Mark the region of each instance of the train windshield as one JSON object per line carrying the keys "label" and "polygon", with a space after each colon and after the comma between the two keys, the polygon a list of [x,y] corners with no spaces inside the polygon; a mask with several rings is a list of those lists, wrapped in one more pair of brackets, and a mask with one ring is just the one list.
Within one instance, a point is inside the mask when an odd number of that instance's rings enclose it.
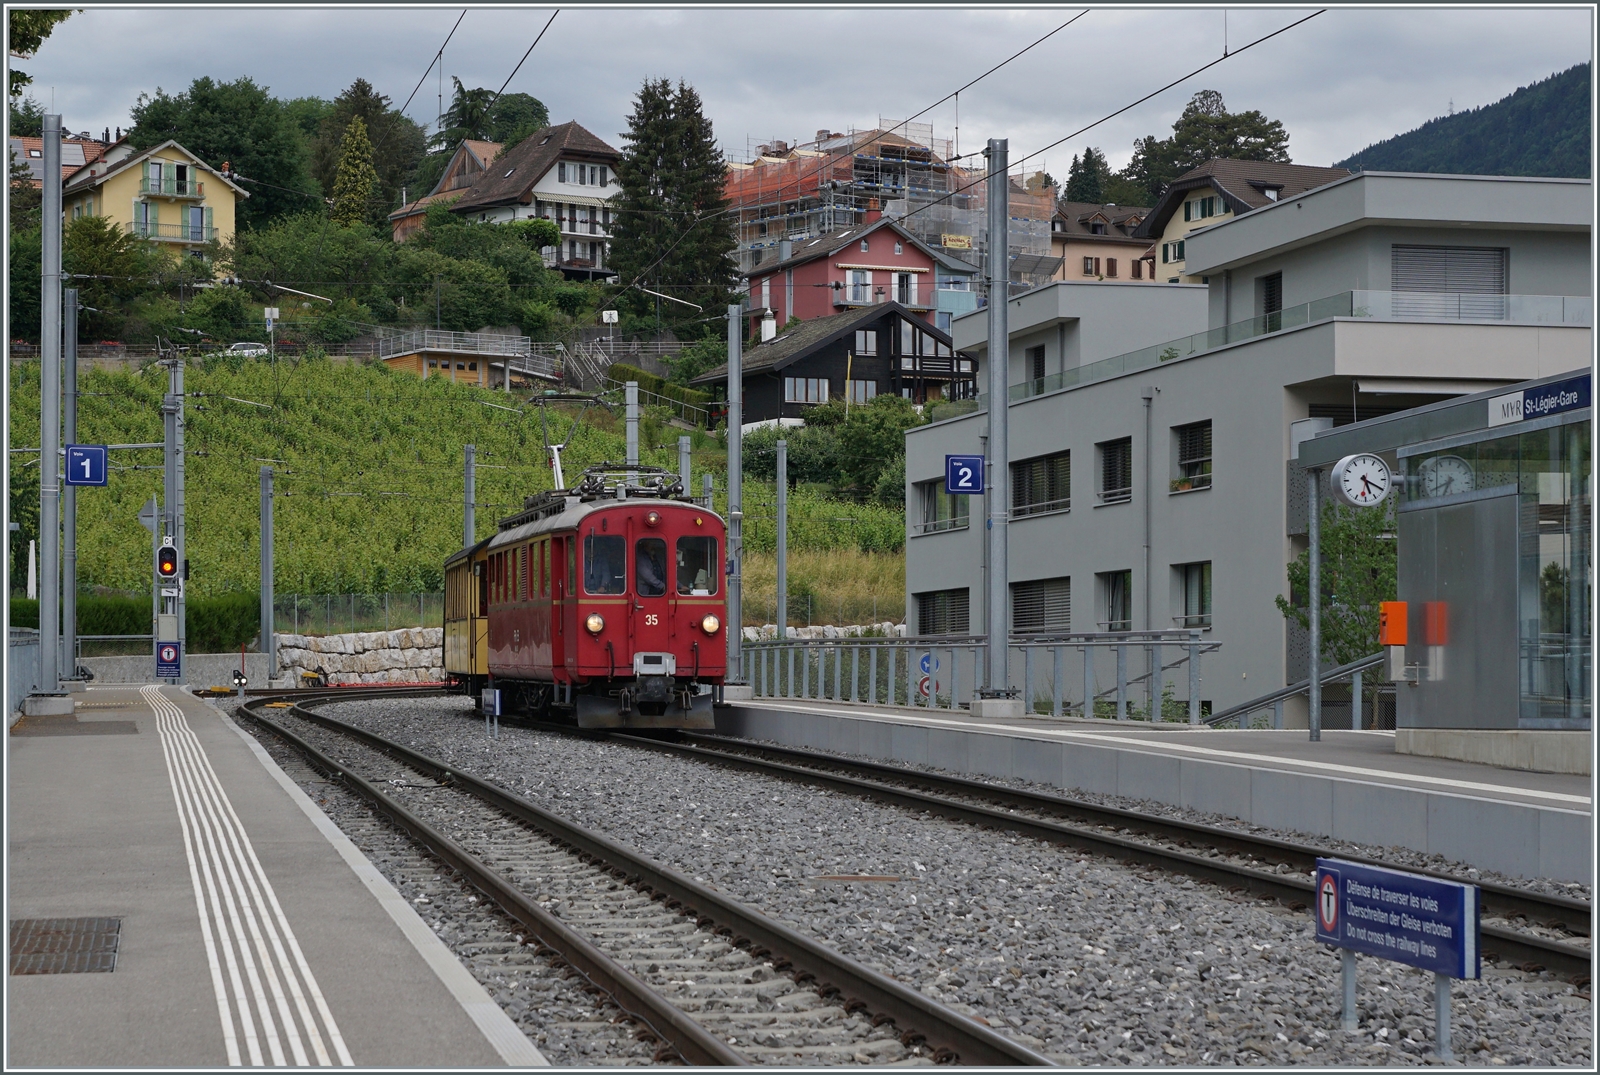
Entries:
{"label": "train windshield", "polygon": [[641,538],[636,544],[635,582],[637,595],[641,597],[659,597],[666,593],[666,542],[660,538]]}
{"label": "train windshield", "polygon": [[677,543],[676,565],[677,593],[687,595],[710,595],[717,593],[718,581],[716,538],[712,537],[680,537]]}
{"label": "train windshield", "polygon": [[623,594],[626,588],[625,562],[626,554],[626,542],[624,537],[591,534],[585,536],[584,549],[585,573],[585,591],[590,594]]}

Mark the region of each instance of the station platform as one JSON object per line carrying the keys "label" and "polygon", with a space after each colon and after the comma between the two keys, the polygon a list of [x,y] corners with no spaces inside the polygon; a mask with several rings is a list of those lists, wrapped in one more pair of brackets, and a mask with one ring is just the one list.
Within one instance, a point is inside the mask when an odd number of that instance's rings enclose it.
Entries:
{"label": "station platform", "polygon": [[544,1065],[547,1061],[383,876],[230,717],[178,688],[96,687],[74,694],[73,715],[22,718],[7,736],[9,980],[6,1017],[6,1067],[199,1067],[250,1066],[471,1067]]}
{"label": "station platform", "polygon": [[1007,721],[976,718],[962,712],[757,698],[716,710],[718,733],[905,763],[933,765],[958,774],[1032,780],[1057,787],[1149,800],[1235,818],[1270,827],[1378,846],[1400,846],[1516,876],[1587,882],[1592,881],[1592,796],[1589,776],[1529,772],[1440,758],[1395,753],[1393,732],[1324,730],[1321,742],[1310,742],[1306,730],[1224,730],[1172,724],[1038,717]]}

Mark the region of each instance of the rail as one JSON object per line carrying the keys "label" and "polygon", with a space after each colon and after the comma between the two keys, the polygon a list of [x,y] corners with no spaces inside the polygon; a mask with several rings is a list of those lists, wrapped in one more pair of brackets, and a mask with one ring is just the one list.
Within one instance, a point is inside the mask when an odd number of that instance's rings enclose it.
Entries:
{"label": "rail", "polygon": [[[1307,692],[1310,686],[1310,677],[1214,714],[1203,721],[1210,726],[1218,726],[1235,719],[1239,728],[1246,728],[1251,714],[1270,708],[1274,711],[1272,727],[1283,728],[1283,703],[1289,698]],[[1365,670],[1381,666],[1385,655],[1381,652],[1325,670],[1319,677],[1322,686],[1349,678],[1358,684]]]}
{"label": "rail", "polygon": [[[1205,640],[1199,630],[1017,635],[1008,644],[1008,683],[1018,688],[1027,714],[1129,720],[1204,721],[1205,705],[1199,694],[1200,655],[1219,651],[1221,642]],[[825,700],[943,710],[967,709],[983,681],[987,641],[983,635],[888,638],[780,639],[743,643],[741,654],[743,676],[756,698]],[[1164,673],[1185,667],[1188,692],[1180,699]],[[1133,689],[1143,686],[1144,704],[1138,706]],[[1166,664],[1164,653],[1176,649],[1178,659]]]}
{"label": "rail", "polygon": [[[814,981],[819,996],[836,992],[871,1011],[875,1021],[891,1020],[905,1034],[922,1036],[936,1057],[969,1064],[1053,1066],[1046,1057],[785,925],[598,833],[561,818],[489,782],[384,737],[311,710],[317,702],[342,700],[343,694],[297,699],[289,713],[364,743],[535,828],[577,854],[609,869],[615,876],[731,937],[733,944],[769,955],[774,965]],[[252,699],[240,710],[299,750],[319,768],[346,784],[457,869],[629,1012],[675,1046],[689,1063],[746,1065],[749,1061],[615,961],[598,946],[541,907],[516,886],[410,812],[403,805],[262,714],[269,698]]]}

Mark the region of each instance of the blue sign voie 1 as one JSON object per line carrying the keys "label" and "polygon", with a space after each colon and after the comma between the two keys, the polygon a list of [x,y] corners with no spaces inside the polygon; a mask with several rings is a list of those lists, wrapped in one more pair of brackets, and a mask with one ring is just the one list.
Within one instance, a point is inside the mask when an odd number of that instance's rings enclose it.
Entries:
{"label": "blue sign voie 1", "polygon": [[74,486],[106,486],[108,482],[108,448],[102,445],[68,445],[65,449],[65,483]]}
{"label": "blue sign voie 1", "polygon": [[1478,889],[1473,885],[1335,859],[1318,858],[1313,901],[1317,940],[1456,978],[1475,979],[1481,977]]}
{"label": "blue sign voie 1", "polygon": [[1488,425],[1492,427],[1513,422],[1528,421],[1554,414],[1589,407],[1591,403],[1591,378],[1586,374],[1492,397],[1488,402]]}
{"label": "blue sign voie 1", "polygon": [[982,494],[984,490],[985,459],[980,455],[947,455],[945,458],[946,466],[945,492],[953,495],[969,495]]}
{"label": "blue sign voie 1", "polygon": [[171,678],[176,679],[181,678],[181,645],[176,642],[158,642],[156,648],[156,678],[161,679]]}

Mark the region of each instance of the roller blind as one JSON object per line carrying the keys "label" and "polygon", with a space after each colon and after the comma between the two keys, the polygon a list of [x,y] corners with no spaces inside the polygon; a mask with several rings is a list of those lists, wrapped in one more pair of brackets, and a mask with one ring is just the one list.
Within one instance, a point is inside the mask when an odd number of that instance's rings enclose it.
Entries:
{"label": "roller blind", "polygon": [[969,590],[964,588],[922,593],[916,595],[918,610],[918,633],[923,635],[964,634],[970,632],[969,603]]}
{"label": "roller blind", "polygon": [[1012,629],[1018,632],[1070,631],[1071,595],[1069,577],[1012,583]]}
{"label": "roller blind", "polygon": [[1497,319],[1507,316],[1505,296],[1508,290],[1507,251],[1501,248],[1396,245],[1392,246],[1391,291],[1422,294],[1395,294],[1393,302],[1394,311],[1398,316]]}

